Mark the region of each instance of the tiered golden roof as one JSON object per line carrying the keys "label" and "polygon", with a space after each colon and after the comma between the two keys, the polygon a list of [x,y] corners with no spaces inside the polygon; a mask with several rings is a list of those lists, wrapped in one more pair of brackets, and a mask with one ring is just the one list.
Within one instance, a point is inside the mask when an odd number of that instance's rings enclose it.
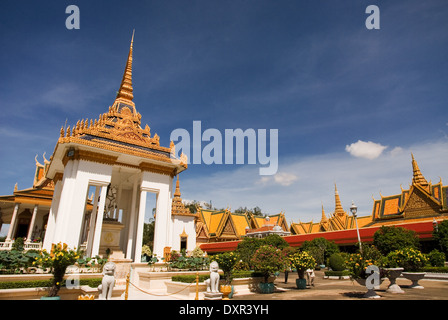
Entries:
{"label": "tiered golden roof", "polygon": [[[390,225],[398,223],[409,222],[424,220],[431,220],[435,217],[448,218],[448,199],[446,195],[448,194],[448,186],[443,186],[441,181],[435,185],[428,182],[422,174],[416,160],[411,153],[413,174],[412,183],[409,188],[405,190],[401,187],[401,193],[396,195],[386,196],[381,195],[381,200],[374,200],[372,215],[357,217],[359,228],[380,225]],[[294,234],[303,234],[351,229],[355,228],[354,217],[346,213],[342,207],[336,185],[335,186],[335,212],[327,219],[322,205],[322,217],[319,223],[308,222],[304,223],[300,222],[291,224],[291,232]]]}
{"label": "tiered golden roof", "polygon": [[[232,213],[229,209],[219,210],[209,210],[198,207],[199,219],[196,230],[197,234],[197,242],[201,243],[208,242],[217,242],[222,241],[241,240],[248,230],[258,229],[263,227],[266,222],[266,217],[260,216],[256,216],[247,212],[245,213]],[[285,232],[289,229],[283,212],[278,214],[269,216],[270,222],[273,225],[279,225]]]}
{"label": "tiered golden roof", "polygon": [[[162,162],[174,164],[177,168],[163,168],[151,161],[143,165],[141,169],[145,169],[164,172],[173,176],[179,172],[187,168],[187,158],[183,153],[179,159],[175,158],[174,144],[171,140],[170,147],[166,147],[160,146],[160,138],[157,134],[151,135],[150,127],[147,124],[144,129],[141,126],[141,114],[137,112],[133,98],[132,71],[133,49],[133,44],[134,34],[133,34],[124,72],[119,90],[113,104],[109,108],[108,112],[101,114],[98,119],[85,119],[78,121],[74,127],[61,128],[58,144],[74,143],[101,149],[132,155]],[[116,164],[117,159],[112,157],[101,161]],[[93,159],[96,157],[88,155]]]}

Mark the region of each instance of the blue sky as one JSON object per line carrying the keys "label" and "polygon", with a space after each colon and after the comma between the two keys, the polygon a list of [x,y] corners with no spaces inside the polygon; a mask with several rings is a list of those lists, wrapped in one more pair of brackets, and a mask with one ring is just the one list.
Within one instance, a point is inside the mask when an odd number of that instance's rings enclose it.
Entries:
{"label": "blue sky", "polygon": [[[182,198],[210,201],[217,207],[257,206],[273,215],[283,209],[289,222],[320,220],[322,202],[327,213],[334,209],[334,182],[338,185],[344,209],[348,210],[352,199],[356,202],[362,215],[370,215],[374,198],[400,192],[400,184],[406,189],[412,178],[411,156],[413,152],[427,180],[448,182],[447,164],[448,154],[448,20],[448,6],[445,1],[276,1],[173,1],[3,1],[0,13],[0,68],[2,75],[0,90],[0,167],[0,195],[11,194],[17,181],[20,190],[31,186],[34,172],[34,156],[41,162],[43,152],[48,159],[54,150],[61,126],[74,124],[80,119],[95,119],[112,104],[123,73],[132,31],[135,27],[133,79],[136,108],[142,115],[142,125],[147,124],[160,136],[162,145],[168,146],[171,132],[178,127],[192,131],[193,121],[201,120],[203,129],[275,129],[279,130],[279,170],[276,176],[259,176],[257,165],[191,165],[181,176]],[[80,10],[80,30],[69,30],[65,28],[66,6],[76,4]],[[365,8],[372,3],[380,8],[380,30],[367,30]]]}

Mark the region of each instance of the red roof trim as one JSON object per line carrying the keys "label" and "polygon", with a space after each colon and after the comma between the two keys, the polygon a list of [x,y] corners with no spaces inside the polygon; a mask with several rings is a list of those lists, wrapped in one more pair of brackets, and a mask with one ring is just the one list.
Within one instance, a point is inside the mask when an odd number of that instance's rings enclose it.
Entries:
{"label": "red roof trim", "polygon": [[[302,245],[304,241],[309,241],[315,238],[323,237],[328,240],[340,245],[352,245],[358,243],[357,233],[356,229],[348,229],[350,230],[331,231],[309,234],[286,236],[284,238],[291,246],[296,247]],[[398,227],[403,227],[410,230],[414,230],[416,232],[420,239],[432,239],[433,225],[431,221],[426,221],[424,222],[405,223],[394,225]],[[201,244],[200,247],[203,251],[210,253],[236,250],[237,246],[240,241],[230,241],[228,242],[218,242]],[[379,226],[375,227],[368,227],[359,229],[361,241],[364,242],[372,242],[374,233],[381,227]]]}

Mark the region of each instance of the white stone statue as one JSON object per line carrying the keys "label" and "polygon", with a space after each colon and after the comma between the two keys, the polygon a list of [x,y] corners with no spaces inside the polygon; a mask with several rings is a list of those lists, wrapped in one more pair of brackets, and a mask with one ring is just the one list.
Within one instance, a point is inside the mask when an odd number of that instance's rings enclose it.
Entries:
{"label": "white stone statue", "polygon": [[219,293],[219,283],[220,277],[218,272],[219,268],[219,266],[217,262],[213,260],[210,264],[210,278],[205,281],[207,286],[207,292],[215,293]]}
{"label": "white stone statue", "polygon": [[115,267],[116,269],[115,263],[111,262],[108,262],[104,265],[103,270],[103,275],[102,284],[98,286],[99,296],[99,300],[110,300],[112,296],[112,293],[115,282]]}

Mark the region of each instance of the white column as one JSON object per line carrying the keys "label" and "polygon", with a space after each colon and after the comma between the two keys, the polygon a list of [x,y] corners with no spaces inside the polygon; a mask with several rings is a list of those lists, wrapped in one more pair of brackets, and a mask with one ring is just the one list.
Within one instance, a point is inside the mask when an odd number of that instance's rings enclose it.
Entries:
{"label": "white column", "polygon": [[142,190],[140,194],[140,202],[138,215],[137,228],[137,233],[135,243],[135,247],[134,262],[141,262],[142,242],[144,225],[144,221],[146,206],[147,191],[146,190]]}
{"label": "white column", "polygon": [[159,257],[163,257],[163,251],[165,247],[172,247],[172,230],[171,207],[171,202],[170,193],[168,188],[162,188],[157,195],[156,208],[156,214],[154,236],[154,245],[153,252]]}
{"label": "white column", "polygon": [[26,242],[31,242],[31,238],[34,227],[35,222],[38,208],[38,207],[37,203],[34,207],[31,221],[30,223]]}
{"label": "white column", "polygon": [[128,233],[128,239],[126,253],[126,259],[132,259],[133,247],[133,242],[135,226],[135,218],[136,212],[135,211],[136,205],[136,201],[138,186],[138,179],[139,178],[135,177],[133,187],[132,194],[131,207],[129,220]]}
{"label": "white column", "polygon": [[16,203],[14,209],[10,225],[7,236],[6,241],[11,241],[11,238],[13,234],[13,232],[16,226],[16,222],[18,213],[18,211],[20,204],[18,203]]}
{"label": "white column", "polygon": [[100,189],[100,187],[96,186],[95,189],[94,200],[93,207],[90,219],[89,226],[89,231],[87,239],[87,243],[86,254],[87,256],[91,256],[93,244],[94,235],[96,218],[97,218],[98,205],[98,201]]}
{"label": "white column", "polygon": [[52,202],[48,218],[43,245],[43,249],[50,251],[55,231],[55,227],[57,215],[62,188],[62,181],[58,180],[55,186]]}
{"label": "white column", "polygon": [[56,217],[54,233],[52,241],[53,243],[66,242],[66,234],[68,231],[67,226],[72,207],[71,205],[72,201],[72,197],[75,189],[76,177],[77,170],[79,162],[78,160],[69,160],[64,169],[61,194],[60,195],[57,212],[59,213]]}
{"label": "white column", "polygon": [[98,211],[97,215],[96,222],[92,251],[91,257],[98,255],[99,251],[101,236],[101,234],[103,219],[105,202],[107,194],[107,186],[102,186],[101,188],[101,192]]}

